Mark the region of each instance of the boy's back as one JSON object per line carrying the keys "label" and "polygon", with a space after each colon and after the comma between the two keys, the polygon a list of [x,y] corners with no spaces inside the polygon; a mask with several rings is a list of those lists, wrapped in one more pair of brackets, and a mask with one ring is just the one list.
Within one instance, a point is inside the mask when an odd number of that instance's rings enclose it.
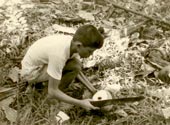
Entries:
{"label": "boy's back", "polygon": [[[28,50],[25,56],[22,61],[22,65],[26,67],[28,69],[33,70],[48,64],[47,69],[47,73],[53,77],[57,79],[58,79],[62,76],[60,75],[62,71],[60,71],[64,66],[66,61],[69,59],[70,53],[70,48],[72,37],[73,36],[65,35],[53,35],[51,36],[45,37],[35,42]],[[22,74],[22,75],[26,74],[28,75],[31,71],[28,71],[27,69],[27,73],[24,70]]]}

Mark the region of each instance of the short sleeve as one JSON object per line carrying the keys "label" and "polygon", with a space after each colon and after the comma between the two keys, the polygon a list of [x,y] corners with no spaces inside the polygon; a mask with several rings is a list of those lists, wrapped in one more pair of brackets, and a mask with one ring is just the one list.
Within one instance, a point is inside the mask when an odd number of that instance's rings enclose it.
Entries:
{"label": "short sleeve", "polygon": [[50,57],[49,60],[47,70],[48,75],[49,75],[54,78],[58,80],[61,80],[62,75],[62,71],[65,65],[66,61],[66,60],[62,58],[58,58]]}

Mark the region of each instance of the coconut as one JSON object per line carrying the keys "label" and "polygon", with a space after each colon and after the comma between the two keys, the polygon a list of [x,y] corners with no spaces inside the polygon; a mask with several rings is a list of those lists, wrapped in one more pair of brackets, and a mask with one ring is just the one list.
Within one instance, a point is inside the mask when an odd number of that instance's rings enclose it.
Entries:
{"label": "coconut", "polygon": [[[112,99],[112,96],[110,92],[106,90],[100,90],[94,94],[92,98],[94,101],[98,101],[103,100]],[[109,106],[104,106],[100,108],[105,111],[110,111],[113,107],[113,105],[107,105]]]}

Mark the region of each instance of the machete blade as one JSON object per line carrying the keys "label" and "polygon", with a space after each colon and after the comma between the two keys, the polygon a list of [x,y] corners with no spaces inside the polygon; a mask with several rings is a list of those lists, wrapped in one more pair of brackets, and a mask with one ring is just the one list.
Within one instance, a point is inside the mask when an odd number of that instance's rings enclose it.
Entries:
{"label": "machete blade", "polygon": [[133,102],[139,101],[144,99],[144,96],[139,96],[135,97],[129,97],[125,98],[111,99],[103,100],[95,101],[91,101],[91,103],[92,105],[97,107],[101,107],[114,104],[120,104],[124,103]]}

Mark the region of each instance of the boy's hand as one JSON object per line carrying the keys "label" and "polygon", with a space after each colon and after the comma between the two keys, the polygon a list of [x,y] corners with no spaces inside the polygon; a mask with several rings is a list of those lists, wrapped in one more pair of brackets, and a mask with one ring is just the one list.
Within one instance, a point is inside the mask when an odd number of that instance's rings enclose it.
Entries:
{"label": "boy's hand", "polygon": [[81,105],[80,106],[85,109],[89,111],[90,110],[94,110],[101,109],[99,107],[95,107],[89,102],[93,100],[91,99],[83,99],[85,100],[81,100]]}

